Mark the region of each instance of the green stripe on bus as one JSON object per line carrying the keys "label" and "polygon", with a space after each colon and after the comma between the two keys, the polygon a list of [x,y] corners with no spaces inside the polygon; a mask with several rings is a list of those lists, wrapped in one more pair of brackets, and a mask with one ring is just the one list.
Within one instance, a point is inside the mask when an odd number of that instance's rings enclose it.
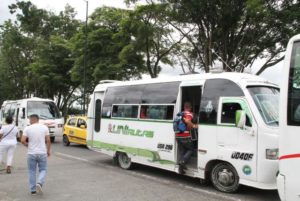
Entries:
{"label": "green stripe on bus", "polygon": [[[140,123],[144,122],[163,123],[168,123],[173,124],[173,122],[167,121],[151,121],[145,120],[125,119],[120,119],[122,118],[118,119],[114,118],[115,119],[107,118],[101,118],[106,120],[121,121],[131,121],[142,122]],[[230,125],[222,124],[207,124],[197,123],[201,126],[208,126],[223,127],[236,127],[235,124]]]}
{"label": "green stripe on bus", "polygon": [[118,145],[116,144],[104,143],[104,142],[88,140],[87,143],[87,145],[92,147],[95,148],[105,149],[109,151],[117,151],[126,153],[136,155],[141,157],[150,158],[151,162],[158,162],[161,164],[176,164],[174,163],[176,162],[172,161],[161,159],[159,154],[157,151],[153,151],[145,149],[136,148],[132,147]]}
{"label": "green stripe on bus", "polygon": [[[159,123],[166,123],[173,124],[173,121],[161,121],[145,120],[132,119],[112,118],[101,118],[106,120],[121,121],[128,121],[143,122]],[[201,126],[208,126],[223,127],[237,127],[233,124],[234,125],[227,125],[221,124],[223,125],[211,124],[207,124],[197,123]]]}

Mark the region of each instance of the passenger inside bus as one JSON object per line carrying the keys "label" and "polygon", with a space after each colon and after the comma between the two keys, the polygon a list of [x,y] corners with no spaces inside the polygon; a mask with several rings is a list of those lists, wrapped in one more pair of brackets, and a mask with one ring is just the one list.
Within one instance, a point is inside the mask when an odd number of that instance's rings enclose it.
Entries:
{"label": "passenger inside bus", "polygon": [[141,107],[140,118],[143,119],[147,119],[147,106],[143,106]]}

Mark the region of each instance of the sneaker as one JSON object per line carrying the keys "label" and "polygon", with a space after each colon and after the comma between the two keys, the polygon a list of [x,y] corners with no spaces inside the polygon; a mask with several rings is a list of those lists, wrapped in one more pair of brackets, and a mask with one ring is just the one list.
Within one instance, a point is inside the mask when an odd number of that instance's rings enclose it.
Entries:
{"label": "sneaker", "polygon": [[31,195],[37,195],[37,193],[38,192],[35,191],[31,192]]}
{"label": "sneaker", "polygon": [[184,169],[182,165],[179,165],[179,174],[185,174],[185,173]]}
{"label": "sneaker", "polygon": [[185,162],[184,161],[180,161],[179,165],[181,166],[183,170],[187,170],[187,167]]}
{"label": "sneaker", "polygon": [[36,184],[36,189],[38,194],[42,194],[43,193],[42,189],[42,185],[39,183]]}

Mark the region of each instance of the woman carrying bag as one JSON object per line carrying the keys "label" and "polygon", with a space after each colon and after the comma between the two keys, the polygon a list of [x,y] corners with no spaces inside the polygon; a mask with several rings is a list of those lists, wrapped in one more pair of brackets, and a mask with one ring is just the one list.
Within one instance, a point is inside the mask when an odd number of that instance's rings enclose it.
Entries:
{"label": "woman carrying bag", "polygon": [[16,148],[17,142],[16,136],[17,136],[18,131],[17,127],[13,124],[13,117],[9,116],[5,118],[6,125],[3,125],[0,131],[0,164],[2,164],[3,160],[3,155],[6,154],[7,156],[7,160],[6,171],[9,175],[11,172],[11,167],[14,155],[14,152]]}

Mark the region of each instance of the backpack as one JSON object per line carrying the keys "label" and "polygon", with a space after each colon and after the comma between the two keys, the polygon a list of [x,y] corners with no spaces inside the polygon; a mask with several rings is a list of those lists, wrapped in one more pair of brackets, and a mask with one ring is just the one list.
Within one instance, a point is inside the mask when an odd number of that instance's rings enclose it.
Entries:
{"label": "backpack", "polygon": [[187,130],[187,126],[184,122],[183,120],[184,116],[184,112],[179,112],[176,116],[173,122],[173,129],[175,133],[182,133]]}

